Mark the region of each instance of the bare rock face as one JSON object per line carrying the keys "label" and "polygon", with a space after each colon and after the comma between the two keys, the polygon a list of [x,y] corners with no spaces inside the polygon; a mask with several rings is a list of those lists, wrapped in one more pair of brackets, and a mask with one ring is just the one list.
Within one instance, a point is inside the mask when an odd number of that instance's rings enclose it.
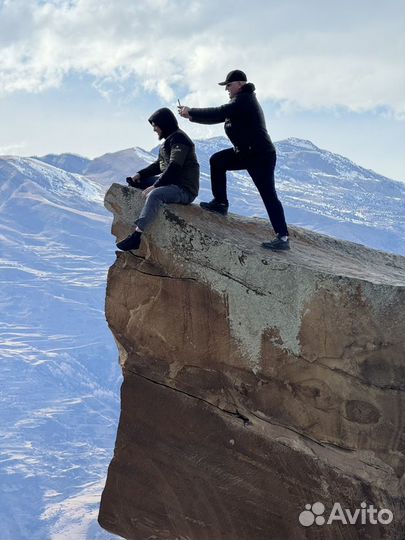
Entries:
{"label": "bare rock face", "polygon": [[[119,254],[108,275],[106,318],[119,348],[124,377],[121,415],[115,451],[102,497],[99,520],[104,528],[130,540],[151,538],[216,540],[401,539],[404,525],[403,489],[404,461],[404,355],[405,317],[404,258],[293,228],[291,252],[273,253],[260,248],[260,242],[271,238],[270,227],[264,220],[217,216],[193,206],[164,205],[155,224],[144,237],[139,251]],[[127,234],[143,203],[140,191],[113,184],[106,196],[106,206],[114,215],[113,232],[119,240]]]}

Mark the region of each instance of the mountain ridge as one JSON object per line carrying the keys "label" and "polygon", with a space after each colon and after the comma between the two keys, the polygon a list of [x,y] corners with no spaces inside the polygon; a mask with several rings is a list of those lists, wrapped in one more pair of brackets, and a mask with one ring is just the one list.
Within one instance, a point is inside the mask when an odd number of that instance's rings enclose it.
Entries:
{"label": "mountain ridge", "polygon": [[[69,163],[64,164],[63,159],[69,160],[69,158],[81,160],[88,165],[91,162],[104,157],[118,155],[124,152],[139,151],[140,153],[156,155],[159,145],[154,145],[149,151],[139,146],[132,146],[124,149],[108,152],[94,158],[89,158],[76,153],[66,152],[59,154],[49,154],[42,156],[33,155],[28,157],[49,163],[69,172],[76,172],[79,174],[86,174],[86,166],[79,171],[73,170]],[[329,152],[332,155],[341,157],[349,162],[365,171],[394,182],[398,182],[403,184],[405,180],[388,177],[369,168],[359,165],[354,161],[336,152],[331,151],[316,145],[311,141],[307,139],[303,139],[296,137],[288,137],[274,142],[276,148],[281,147],[286,143],[294,145],[298,148],[309,150]],[[217,143],[224,143],[228,147],[231,145],[226,137],[221,135],[202,139],[196,139],[194,143],[209,145]],[[2,158],[11,157],[11,155],[3,155]]]}

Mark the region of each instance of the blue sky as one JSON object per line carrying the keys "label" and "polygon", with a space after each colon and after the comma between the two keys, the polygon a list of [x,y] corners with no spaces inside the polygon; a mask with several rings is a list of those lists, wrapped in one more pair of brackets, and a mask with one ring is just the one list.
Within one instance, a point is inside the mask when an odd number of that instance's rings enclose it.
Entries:
{"label": "blue sky", "polygon": [[[257,95],[264,108],[270,134],[275,141],[290,137],[307,138],[320,147],[345,155],[357,163],[392,178],[404,179],[405,9],[403,0],[305,0],[240,1],[154,0],[136,1],[72,0],[68,1],[0,0],[0,153],[24,155],[73,152],[90,157],[134,146],[150,149],[158,142],[147,121],[151,112],[162,105],[174,108],[178,96],[188,106],[217,106],[227,101],[224,89],[216,84],[233,68],[243,69],[257,88]],[[223,134],[222,126],[200,126],[181,119],[180,124],[192,137],[202,138]]]}

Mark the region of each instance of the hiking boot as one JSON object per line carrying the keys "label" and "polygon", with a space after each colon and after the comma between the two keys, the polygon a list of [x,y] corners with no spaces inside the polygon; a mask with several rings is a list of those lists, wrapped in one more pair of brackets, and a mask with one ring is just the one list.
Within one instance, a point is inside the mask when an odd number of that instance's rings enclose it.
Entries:
{"label": "hiking boot", "polygon": [[135,232],[129,235],[124,239],[116,244],[117,248],[123,251],[127,251],[134,250],[138,249],[140,245],[142,232],[136,231]]}
{"label": "hiking boot", "polygon": [[222,215],[226,216],[228,212],[228,203],[221,203],[213,199],[209,202],[202,202],[200,203],[200,207],[204,209],[209,211],[218,213]]}
{"label": "hiking boot", "polygon": [[268,242],[263,242],[261,245],[263,248],[268,249],[275,251],[279,251],[288,250],[290,249],[289,240],[290,239],[284,240],[281,239],[280,235],[277,235],[277,238],[272,241]]}

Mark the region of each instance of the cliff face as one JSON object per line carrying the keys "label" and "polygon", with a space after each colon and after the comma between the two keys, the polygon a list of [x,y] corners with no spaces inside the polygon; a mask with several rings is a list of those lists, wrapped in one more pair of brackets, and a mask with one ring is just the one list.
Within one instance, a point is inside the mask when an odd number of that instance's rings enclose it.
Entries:
{"label": "cliff face", "polygon": [[[260,249],[260,242],[271,236],[266,221],[211,215],[194,206],[165,205],[137,253],[119,253],[108,275],[106,317],[118,345],[124,375],[121,416],[115,450],[101,504],[99,523],[105,528],[128,539],[161,538],[260,540],[400,538],[403,516],[400,481],[404,471],[404,259],[300,230],[293,230],[292,251],[279,254]],[[329,524],[302,525],[298,519],[306,504],[323,503],[325,520],[336,502],[353,512],[364,503],[393,511],[394,517],[389,525],[360,519],[353,525],[336,520]],[[114,213],[113,232],[119,239],[126,235],[143,202],[139,191],[114,184],[106,194],[106,207]]]}

